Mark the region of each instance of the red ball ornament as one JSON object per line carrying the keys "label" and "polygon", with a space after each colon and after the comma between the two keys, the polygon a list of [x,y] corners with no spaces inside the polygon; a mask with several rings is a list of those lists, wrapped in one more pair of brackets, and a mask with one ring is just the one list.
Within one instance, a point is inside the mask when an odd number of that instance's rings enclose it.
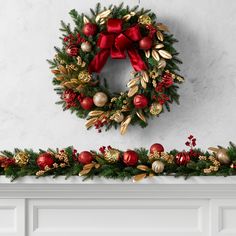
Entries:
{"label": "red ball ornament", "polygon": [[66,48],[66,52],[68,55],[74,57],[72,56],[77,56],[78,52],[78,49],[76,45],[72,44],[70,45]]}
{"label": "red ball ornament", "polygon": [[153,144],[150,148],[150,152],[151,154],[155,152],[164,152],[164,147],[160,144],[158,143]]}
{"label": "red ball ornament", "polygon": [[139,45],[140,49],[147,50],[149,50],[152,46],[153,40],[149,37],[147,36],[143,38],[139,41]]}
{"label": "red ball ornament", "polygon": [[93,108],[94,103],[93,102],[93,98],[89,97],[85,97],[85,99],[84,97],[80,103],[81,107],[85,110],[91,110],[92,106]]}
{"label": "red ball ornament", "polygon": [[148,104],[148,100],[146,96],[142,94],[139,94],[135,96],[133,100],[133,105],[134,103],[135,108],[139,109],[141,108],[145,108]]}
{"label": "red ball ornament", "polygon": [[92,36],[92,35],[96,34],[97,30],[97,25],[92,23],[86,23],[83,28],[83,30],[82,30],[84,35],[88,36]]}
{"label": "red ball ornament", "polygon": [[93,161],[93,157],[91,153],[87,151],[84,151],[80,153],[78,157],[78,160],[81,164],[86,165],[84,164],[89,164]]}
{"label": "red ball ornament", "polygon": [[186,152],[181,152],[177,154],[175,158],[177,164],[180,165],[185,165],[191,160],[189,154]]}
{"label": "red ball ornament", "polygon": [[48,153],[43,153],[41,154],[40,154],[38,158],[37,157],[36,162],[40,169],[45,169],[46,166],[51,167],[53,165],[54,161],[52,154]]}
{"label": "red ball ornament", "polygon": [[130,166],[133,166],[137,164],[138,162],[138,155],[135,151],[131,150],[127,150],[129,151],[124,152],[123,157],[123,161],[126,165]]}

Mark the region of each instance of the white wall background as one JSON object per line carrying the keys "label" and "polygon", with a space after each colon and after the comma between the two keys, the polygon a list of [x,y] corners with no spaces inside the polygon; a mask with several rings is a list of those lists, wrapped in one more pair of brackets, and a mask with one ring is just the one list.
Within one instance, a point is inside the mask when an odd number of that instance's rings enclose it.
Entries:
{"label": "white wall background", "polygon": [[[121,137],[118,132],[114,130],[98,134],[95,130],[87,131],[84,126],[84,121],[67,112],[63,112],[61,107],[54,104],[58,99],[51,83],[52,76],[45,60],[54,56],[53,45],[60,45],[59,36],[59,22],[62,18],[67,22],[71,21],[68,15],[69,9],[76,8],[80,12],[89,12],[89,8],[93,8],[97,1],[93,0],[86,1],[78,0],[0,0],[0,149],[11,149],[15,147],[25,147],[40,148],[74,145],[80,150],[87,149],[95,149],[103,145],[110,145],[125,149],[129,147],[149,146],[155,142],[162,142],[167,149],[183,147],[187,135],[191,133],[197,136],[199,146],[204,147],[219,144],[227,145],[228,140],[236,141],[236,68],[235,64],[236,42],[236,0],[227,0],[135,0],[123,1],[127,4],[132,5],[140,4],[141,7],[150,8],[157,13],[160,21],[168,25],[180,42],[175,46],[181,52],[180,56],[184,63],[182,67],[182,73],[186,78],[186,83],[180,88],[181,106],[172,105],[172,112],[162,114],[160,118],[152,120],[147,128],[131,127],[126,135]],[[130,65],[126,62],[118,61],[105,68],[104,74],[111,77],[110,81],[122,81],[116,84],[123,88],[129,77]],[[101,3],[107,5],[111,2],[117,5],[120,1],[114,1],[102,0]],[[123,70],[122,75],[110,70],[118,66],[118,71]]]}

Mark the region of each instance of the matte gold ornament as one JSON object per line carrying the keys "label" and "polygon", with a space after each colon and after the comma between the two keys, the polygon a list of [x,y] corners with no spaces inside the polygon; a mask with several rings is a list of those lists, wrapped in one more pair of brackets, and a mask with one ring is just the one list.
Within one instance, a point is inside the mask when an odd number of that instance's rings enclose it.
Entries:
{"label": "matte gold ornament", "polygon": [[95,105],[95,106],[100,107],[102,107],[107,103],[108,99],[107,95],[105,93],[101,92],[97,92],[93,97],[93,101]]}
{"label": "matte gold ornament", "polygon": [[84,42],[81,44],[81,48],[83,52],[91,52],[92,48],[91,44],[90,43],[86,41],[87,42]]}
{"label": "matte gold ornament", "polygon": [[152,104],[150,108],[150,112],[152,115],[156,115],[160,114],[163,108],[163,106],[159,103],[156,102],[152,103]]}
{"label": "matte gold ornament", "polygon": [[27,152],[20,151],[22,152],[18,152],[14,157],[16,164],[17,164],[22,167],[28,164],[29,160],[29,154],[25,153]]}
{"label": "matte gold ornament", "polygon": [[109,149],[105,151],[104,155],[104,159],[108,161],[109,163],[113,163],[118,162],[118,161],[120,157],[120,151],[119,151],[115,149]]}
{"label": "matte gold ornament", "polygon": [[141,15],[138,20],[139,23],[145,25],[150,25],[152,22],[151,18],[147,15]]}
{"label": "matte gold ornament", "polygon": [[164,163],[162,161],[156,160],[158,161],[154,161],[152,164],[152,170],[156,173],[162,173],[164,170]]}
{"label": "matte gold ornament", "polygon": [[213,151],[215,153],[216,157],[221,164],[229,164],[231,160],[230,159],[227,153],[227,150],[223,148],[218,148],[210,147],[209,150]]}

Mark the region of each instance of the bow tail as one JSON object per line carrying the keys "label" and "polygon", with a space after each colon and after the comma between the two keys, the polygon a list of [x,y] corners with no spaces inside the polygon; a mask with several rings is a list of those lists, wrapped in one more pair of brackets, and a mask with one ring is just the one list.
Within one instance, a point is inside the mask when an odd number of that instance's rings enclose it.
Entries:
{"label": "bow tail", "polygon": [[128,54],[129,57],[132,65],[136,72],[137,71],[147,70],[147,67],[145,63],[142,59],[138,52],[135,48],[132,48],[127,50]]}
{"label": "bow tail", "polygon": [[110,49],[103,49],[99,51],[90,63],[88,69],[89,73],[94,73],[92,72],[100,73],[100,72],[106,63],[108,58],[110,54]]}

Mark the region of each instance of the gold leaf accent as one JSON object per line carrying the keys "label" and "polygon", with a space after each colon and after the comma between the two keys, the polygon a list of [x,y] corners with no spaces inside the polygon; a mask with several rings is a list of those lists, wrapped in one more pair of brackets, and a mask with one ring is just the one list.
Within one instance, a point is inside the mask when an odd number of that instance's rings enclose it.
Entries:
{"label": "gold leaf accent", "polygon": [[144,89],[146,89],[147,85],[143,78],[141,78],[141,84]]}
{"label": "gold leaf accent", "polygon": [[87,129],[91,127],[96,123],[97,119],[96,117],[94,118],[92,118],[88,120],[85,124],[85,125]]}
{"label": "gold leaf accent", "polygon": [[80,171],[79,176],[82,176],[88,174],[92,169],[93,168],[89,169],[82,169],[84,170]]}
{"label": "gold leaf accent", "polygon": [[95,19],[96,23],[97,21],[98,23],[101,18],[100,15],[97,15]]}
{"label": "gold leaf accent", "polygon": [[111,10],[109,9],[107,10],[106,10],[98,14],[97,17],[99,16],[101,18],[105,18],[109,16],[111,12]]}
{"label": "gold leaf accent", "polygon": [[146,119],[142,112],[143,111],[136,111],[137,116],[143,121],[146,123]]}
{"label": "gold leaf accent", "polygon": [[87,164],[83,166],[83,170],[85,170],[93,168],[95,165],[94,163],[89,163],[91,164]]}
{"label": "gold leaf accent", "polygon": [[180,82],[184,82],[184,78],[180,76],[176,76],[175,79]]}
{"label": "gold leaf accent", "polygon": [[129,14],[126,15],[121,18],[126,21],[128,21],[132,16]]}
{"label": "gold leaf accent", "polygon": [[68,81],[70,82],[66,82],[62,84],[64,86],[71,89],[77,86],[77,83],[72,82]]}
{"label": "gold leaf accent", "polygon": [[90,117],[99,116],[103,114],[104,112],[105,111],[96,110],[92,110],[94,111],[90,111],[88,114]]}
{"label": "gold leaf accent", "polygon": [[155,49],[160,49],[164,47],[164,44],[157,44],[156,46],[155,44]]}
{"label": "gold leaf accent", "polygon": [[157,61],[161,60],[160,59],[160,57],[157,51],[156,50],[152,50],[152,57]]}
{"label": "gold leaf accent", "polygon": [[135,86],[131,87],[128,93],[128,97],[131,97],[135,95],[138,91],[139,88],[136,84]]}
{"label": "gold leaf accent", "polygon": [[105,24],[105,20],[103,19],[102,19],[99,24],[101,25]]}
{"label": "gold leaf accent", "polygon": [[121,135],[124,135],[126,132],[129,124],[130,124],[132,117],[131,119],[131,115],[130,115],[128,116],[127,116],[125,120],[121,123],[120,131]]}
{"label": "gold leaf accent", "polygon": [[91,22],[89,20],[86,16],[85,16],[83,16],[83,20],[84,24]]}
{"label": "gold leaf accent", "polygon": [[166,66],[166,61],[163,59],[161,59],[158,64],[158,69],[165,68]]}
{"label": "gold leaf accent", "polygon": [[143,77],[142,77],[145,82],[148,83],[149,79],[149,76],[147,72],[145,71],[143,71],[142,74]]}
{"label": "gold leaf accent", "polygon": [[156,35],[158,39],[158,40],[163,41],[164,39],[164,38],[163,34],[159,31],[158,32],[157,30]]}
{"label": "gold leaf accent", "polygon": [[65,78],[61,76],[57,76],[56,79],[56,80],[61,81]]}
{"label": "gold leaf accent", "polygon": [[160,50],[158,51],[162,58],[163,57],[165,59],[171,59],[172,57],[172,55],[168,52],[165,50]]}
{"label": "gold leaf accent", "polygon": [[59,71],[63,74],[67,74],[68,72],[66,68],[64,66],[60,65],[58,67]]}
{"label": "gold leaf accent", "polygon": [[139,80],[139,78],[133,78],[135,79],[131,79],[128,83],[127,85],[129,88],[134,86],[135,85],[136,85]]}
{"label": "gold leaf accent", "polygon": [[150,50],[146,50],[145,53],[146,58],[149,58],[150,56]]}
{"label": "gold leaf accent", "polygon": [[56,74],[60,74],[60,71],[58,70],[51,70],[52,73],[56,75]]}
{"label": "gold leaf accent", "polygon": [[148,175],[145,173],[143,174],[139,174],[134,176],[133,178],[133,182],[137,182],[142,180]]}
{"label": "gold leaf accent", "polygon": [[144,171],[150,170],[149,169],[149,167],[145,165],[139,165],[138,164],[137,169]]}
{"label": "gold leaf accent", "polygon": [[167,25],[166,27],[166,25],[162,23],[158,23],[157,26],[157,27],[159,30],[169,32],[169,29]]}

